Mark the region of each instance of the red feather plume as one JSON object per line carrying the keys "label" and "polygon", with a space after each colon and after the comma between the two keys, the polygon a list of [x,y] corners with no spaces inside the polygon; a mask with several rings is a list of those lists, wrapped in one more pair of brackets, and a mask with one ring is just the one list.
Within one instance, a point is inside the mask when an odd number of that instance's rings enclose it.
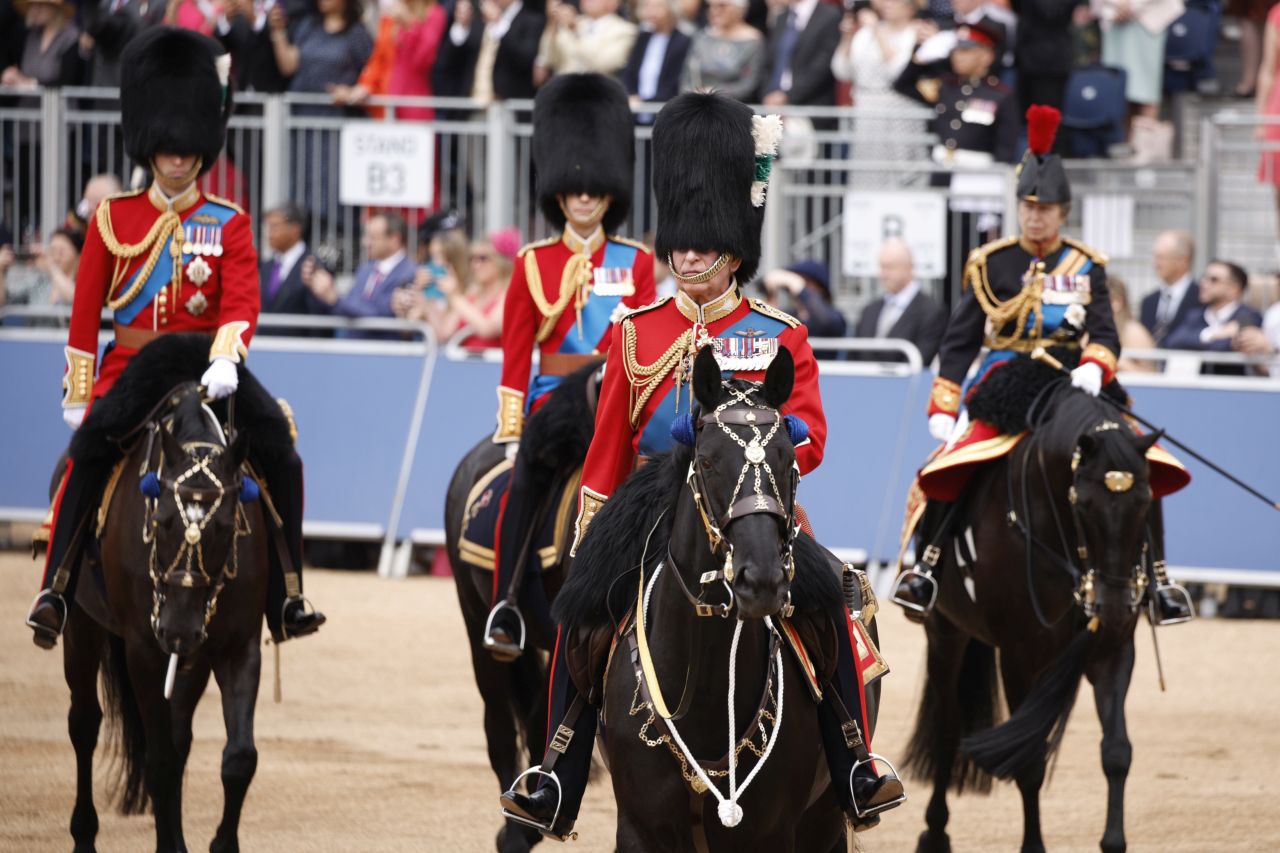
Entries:
{"label": "red feather plume", "polygon": [[1038,156],[1043,156],[1049,153],[1054,143],[1055,136],[1061,120],[1061,113],[1054,107],[1042,105],[1031,105],[1026,112],[1028,146],[1032,152]]}

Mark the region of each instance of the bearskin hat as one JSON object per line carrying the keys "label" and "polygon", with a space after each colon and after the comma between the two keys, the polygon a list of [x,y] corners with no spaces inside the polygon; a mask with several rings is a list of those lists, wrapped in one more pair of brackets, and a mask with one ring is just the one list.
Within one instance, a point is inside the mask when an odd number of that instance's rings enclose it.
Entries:
{"label": "bearskin hat", "polygon": [[605,231],[610,234],[628,217],[631,203],[634,162],[634,123],[626,92],[618,81],[598,74],[566,74],[556,76],[540,89],[535,97],[533,113],[533,158],[537,181],[538,203],[548,221],[562,229],[567,221],[556,196],[582,193],[613,198],[602,222]]}
{"label": "bearskin hat", "polygon": [[121,107],[126,152],[137,164],[148,167],[156,153],[196,154],[202,159],[201,174],[211,168],[222,150],[227,122],[232,110],[231,86],[228,79],[229,59],[217,42],[194,32],[174,27],[163,26],[146,30],[129,42],[122,56]]}
{"label": "bearskin hat", "polygon": [[1028,141],[1028,149],[1018,169],[1017,197],[1021,199],[1047,204],[1065,204],[1071,202],[1071,192],[1061,156],[1051,153],[1061,117],[1058,110],[1050,106],[1031,105],[1026,112]]}
{"label": "bearskin hat", "polygon": [[658,113],[653,132],[653,181],[658,220],[654,249],[660,258],[682,249],[729,254],[742,260],[736,276],[743,285],[754,278],[760,261],[765,187],[782,126],[776,117],[759,117],[746,105],[722,94],[690,92],[674,98]]}

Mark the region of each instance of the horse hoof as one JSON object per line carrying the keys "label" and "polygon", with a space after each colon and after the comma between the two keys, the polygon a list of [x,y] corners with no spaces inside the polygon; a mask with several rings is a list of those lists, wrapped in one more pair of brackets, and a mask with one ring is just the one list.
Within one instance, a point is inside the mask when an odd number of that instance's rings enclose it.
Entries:
{"label": "horse hoof", "polygon": [[915,853],[950,853],[951,849],[948,835],[944,832],[934,832],[926,829],[919,837]]}

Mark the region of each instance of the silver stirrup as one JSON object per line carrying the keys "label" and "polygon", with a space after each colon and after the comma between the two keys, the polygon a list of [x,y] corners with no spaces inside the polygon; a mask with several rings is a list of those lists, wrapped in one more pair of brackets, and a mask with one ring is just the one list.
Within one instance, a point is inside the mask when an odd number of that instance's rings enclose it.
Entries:
{"label": "silver stirrup", "polygon": [[[1152,623],[1160,627],[1179,624],[1191,621],[1195,618],[1195,609],[1189,593],[1183,585],[1173,582],[1155,586],[1150,597],[1149,605],[1150,609],[1149,613]],[[1159,618],[1159,610],[1156,593],[1162,590],[1172,591],[1183,599],[1191,616],[1163,620]]]}
{"label": "silver stirrup", "polygon": [[[923,569],[917,564],[907,571],[901,574],[895,582],[895,590],[892,602],[908,610],[926,614],[931,611],[935,604],[938,594],[938,584],[931,572]],[[923,606],[899,597],[897,590],[904,579],[914,575],[924,579],[930,583],[930,594],[928,602]]]}
{"label": "silver stirrup", "polygon": [[489,613],[483,631],[482,646],[487,650],[493,650],[499,647],[493,642],[490,636],[494,618],[500,609],[507,608],[514,613],[519,623],[519,639],[516,645],[522,654],[525,648],[526,634],[526,628],[524,619],[518,606],[503,601],[493,607]]}
{"label": "silver stirrup", "polygon": [[858,769],[865,764],[869,764],[874,761],[880,761],[887,765],[894,777],[901,780],[895,766],[885,757],[873,752],[868,754],[868,759],[856,761],[850,773],[849,784],[851,799],[855,813],[860,818],[865,818],[880,814],[905,802],[907,798],[905,787],[901,796],[883,804],[867,809],[863,809],[858,802],[853,790],[853,779]]}
{"label": "silver stirrup", "polygon": [[577,836],[577,831],[572,832],[565,836],[560,836],[555,833],[554,828],[558,820],[563,797],[561,784],[554,771],[543,771],[540,766],[534,766],[519,774],[513,782],[509,790],[515,792],[521,781],[529,776],[540,776],[548,778],[555,784],[557,792],[557,803],[554,815],[548,825],[544,825],[535,821],[514,813],[503,806],[500,810],[504,818],[515,823],[535,829],[547,836],[562,841],[575,840]]}
{"label": "silver stirrup", "polygon": [[60,594],[48,589],[42,589],[37,593],[28,609],[28,615],[25,621],[25,625],[34,630],[48,631],[48,626],[37,623],[32,620],[30,615],[34,610],[36,603],[47,593],[53,597],[62,607],[62,627],[55,633],[55,637],[61,637],[69,616],[69,609],[64,597]]}

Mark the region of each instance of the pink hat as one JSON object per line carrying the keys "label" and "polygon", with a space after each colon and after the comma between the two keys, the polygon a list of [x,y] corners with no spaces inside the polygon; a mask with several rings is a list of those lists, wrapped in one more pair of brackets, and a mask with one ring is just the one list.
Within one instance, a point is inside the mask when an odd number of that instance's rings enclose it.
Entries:
{"label": "pink hat", "polygon": [[518,227],[513,226],[490,233],[489,238],[490,242],[498,253],[511,260],[515,260],[521,245],[521,236]]}

